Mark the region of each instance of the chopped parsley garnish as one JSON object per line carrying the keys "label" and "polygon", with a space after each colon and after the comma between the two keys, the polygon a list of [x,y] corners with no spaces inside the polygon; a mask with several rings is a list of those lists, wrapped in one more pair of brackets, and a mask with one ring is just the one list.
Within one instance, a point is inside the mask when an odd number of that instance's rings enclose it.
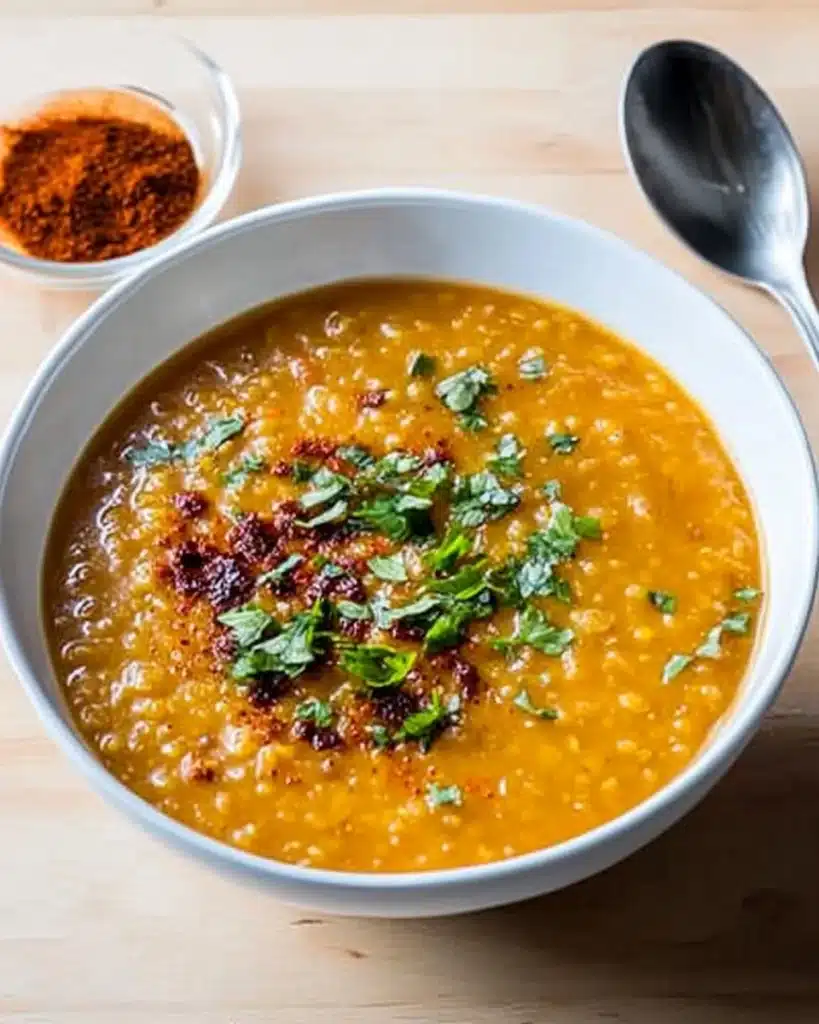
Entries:
{"label": "chopped parsley garnish", "polygon": [[377,748],[382,749],[389,747],[392,741],[389,731],[383,724],[375,724],[368,727],[368,732],[372,739],[373,743]]}
{"label": "chopped parsley garnish", "polygon": [[381,580],[389,582],[406,582],[408,578],[404,561],[401,553],[392,555],[371,557],[367,563],[372,572]]}
{"label": "chopped parsley garnish", "polygon": [[665,664],[662,675],[662,682],[665,684],[672,681],[685,669],[692,663],[694,659],[692,655],[682,654],[673,654]]}
{"label": "chopped parsley garnish", "polygon": [[557,709],[550,706],[544,706],[538,707],[533,703],[527,689],[522,689],[513,700],[514,705],[526,713],[544,720],[556,720],[559,716]]}
{"label": "chopped parsley garnish", "polygon": [[551,624],[543,611],[529,604],[516,618],[515,631],[511,637],[495,639],[491,644],[495,649],[503,653],[508,653],[522,646],[528,646],[551,656],[560,656],[568,649],[574,639],[573,630],[560,628]]}
{"label": "chopped parsley garnish", "polygon": [[340,665],[342,669],[363,680],[370,689],[377,689],[394,687],[401,683],[413,666],[417,656],[415,652],[397,650],[385,645],[348,644],[341,647]]}
{"label": "chopped parsley garnish", "polygon": [[671,615],[675,613],[677,609],[678,603],[677,597],[673,594],[669,592],[654,590],[649,590],[647,596],[651,605],[665,615]]}
{"label": "chopped parsley garnish", "polygon": [[332,725],[334,716],[332,706],[329,702],[320,700],[316,697],[309,697],[300,703],[295,710],[296,717],[300,720],[313,722],[318,728],[327,728]]}
{"label": "chopped parsley garnish", "polygon": [[756,588],[750,587],[743,588],[740,588],[734,591],[733,594],[734,599],[744,602],[749,603],[755,600],[761,596],[761,591]]}
{"label": "chopped parsley garnish", "polygon": [[275,636],[241,651],[233,666],[233,677],[242,680],[269,673],[277,673],[293,678],[301,674],[323,651],[323,636],[319,629],[324,617],[324,605],[318,600],[309,611],[297,614],[287,622]]}
{"label": "chopped parsley garnish", "polygon": [[411,494],[381,494],[359,506],[355,511],[354,520],[359,525],[383,533],[395,542],[403,542],[412,537],[423,537],[432,532],[433,526],[429,511],[432,504],[431,499],[417,497]]}
{"label": "chopped parsley garnish", "polygon": [[376,463],[376,459],[365,447],[358,445],[340,446],[336,451],[336,455],[357,469],[362,470],[367,470],[372,468]]}
{"label": "chopped parsley garnish", "polygon": [[422,352],[415,352],[410,356],[407,367],[408,374],[413,377],[429,377],[435,372],[436,364],[435,358]]}
{"label": "chopped parsley garnish", "polygon": [[434,810],[442,806],[451,805],[458,807],[462,806],[463,798],[461,789],[456,785],[443,786],[433,781],[426,786],[425,795],[425,802],[430,810]]}
{"label": "chopped parsley garnish", "polygon": [[369,605],[345,600],[340,600],[336,605],[337,612],[344,618],[353,621],[368,620],[372,618],[372,611]]}
{"label": "chopped parsley garnish", "polygon": [[452,517],[455,522],[465,527],[476,527],[500,518],[517,507],[520,501],[520,496],[517,490],[504,488],[493,472],[486,470],[474,474],[458,477],[453,494]]}
{"label": "chopped parsley garnish", "polygon": [[433,610],[440,608],[442,601],[440,597],[430,594],[426,594],[413,601],[403,605],[391,608],[386,606],[383,602],[373,601],[373,610],[377,624],[380,628],[387,629],[397,621],[409,618],[419,618],[427,615]]}
{"label": "chopped parsley garnish", "polygon": [[519,360],[518,365],[519,371],[521,378],[528,380],[536,380],[545,377],[547,372],[547,366],[543,355],[538,350],[525,355]]}
{"label": "chopped parsley garnish", "polygon": [[261,585],[279,582],[283,579],[304,561],[304,556],[300,554],[295,553],[288,556],[274,568],[260,575],[257,579],[257,583]]}
{"label": "chopped parsley garnish", "polygon": [[382,482],[393,481],[400,477],[417,472],[423,465],[423,460],[418,455],[400,450],[394,450],[375,462],[373,466],[373,475],[376,480]]}
{"label": "chopped parsley garnish", "polygon": [[311,489],[300,496],[299,502],[303,509],[309,510],[336,500],[342,495],[347,493],[350,487],[350,480],[341,474],[335,473],[325,467],[320,467],[312,476],[310,481]]}
{"label": "chopped parsley garnish", "polygon": [[255,454],[244,455],[237,465],[223,474],[221,479],[223,484],[230,488],[238,487],[245,483],[250,475],[263,472],[267,465],[265,459]]}
{"label": "chopped parsley garnish", "polygon": [[673,679],[697,658],[714,659],[720,658],[722,653],[721,641],[724,633],[728,633],[736,635],[745,635],[749,632],[751,621],[751,614],[747,612],[733,612],[709,630],[704,639],[696,649],[693,655],[676,654],[671,657],[663,670],[662,680],[665,684]]}
{"label": "chopped parsley garnish", "polygon": [[488,459],[488,466],[502,476],[520,478],[523,474],[522,459],[525,452],[518,439],[514,434],[509,433],[502,436],[497,443],[495,454]]}
{"label": "chopped parsley garnish", "polygon": [[450,572],[459,559],[467,555],[471,551],[473,542],[469,535],[456,523],[450,526],[440,544],[435,548],[427,552],[424,557],[425,564],[435,573],[446,573]]}
{"label": "chopped parsley garnish", "polygon": [[341,521],[346,517],[348,510],[348,503],[345,499],[340,499],[325,510],[308,520],[297,520],[298,525],[307,528],[315,528],[324,525]]}
{"label": "chopped parsley garnish", "polygon": [[566,455],[571,454],[580,442],[580,437],[566,433],[554,433],[547,436],[547,440],[553,451],[561,455]]}
{"label": "chopped parsley garnish", "polygon": [[303,460],[294,460],[291,464],[291,476],[295,483],[305,483],[310,480],[313,474],[313,468],[309,463]]}
{"label": "chopped parsley garnish", "polygon": [[478,432],[488,424],[479,407],[481,400],[486,396],[496,393],[497,388],[489,372],[481,366],[472,366],[439,382],[434,391],[447,408],[458,415],[460,424],[466,429]]}
{"label": "chopped parsley garnish", "polygon": [[230,629],[237,647],[242,648],[251,647],[276,627],[275,621],[271,615],[259,606],[251,604],[228,611],[220,615],[217,621]]}
{"label": "chopped parsley garnish", "polygon": [[[465,627],[475,618],[480,616],[476,614],[477,606],[470,602],[454,602],[443,610],[435,619],[425,634],[424,646],[429,653],[435,653],[457,645],[463,639]],[[489,614],[491,610],[491,605],[487,603],[485,614]]]}
{"label": "chopped parsley garnish", "polygon": [[559,501],[562,496],[562,490],[560,482],[554,479],[546,482],[542,487],[542,491],[548,500],[553,501]]}
{"label": "chopped parsley garnish", "polygon": [[245,423],[241,417],[229,417],[212,420],[202,436],[180,444],[173,444],[160,440],[150,440],[141,448],[131,448],[126,454],[126,459],[137,467],[148,467],[161,464],[169,464],[179,461],[191,462],[201,454],[214,451],[243,430]]}
{"label": "chopped parsley garnish", "polygon": [[433,691],[428,703],[418,711],[408,716],[395,736],[395,740],[418,740],[423,750],[428,750],[432,743],[442,730],[453,723],[461,706],[458,698],[454,698],[445,705],[442,700],[438,691]]}

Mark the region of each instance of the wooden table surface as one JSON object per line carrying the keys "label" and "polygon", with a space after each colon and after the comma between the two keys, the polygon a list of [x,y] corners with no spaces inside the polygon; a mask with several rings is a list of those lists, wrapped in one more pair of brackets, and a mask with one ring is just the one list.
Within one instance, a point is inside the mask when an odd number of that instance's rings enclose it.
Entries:
{"label": "wooden table surface", "polygon": [[[594,880],[529,904],[462,918],[425,922],[366,922],[311,917],[221,879],[144,836],[88,790],[49,741],[4,661],[0,668],[0,1021],[21,1024],[379,1024],[389,1021],[477,1024],[816,1024],[819,1010],[819,632],[813,628],[781,699],[740,763],[696,812],[648,849]],[[472,189],[534,200],[609,228],[675,266],[725,305],[767,349],[800,405],[815,443],[819,443],[819,384],[785,316],[767,300],[719,277],[682,251],[652,216],[625,172],[617,140],[616,105],[621,75],[638,49],[659,37],[692,36],[726,48],[762,80],[789,120],[813,178],[819,181],[819,6],[808,0],[630,0],[314,0],[0,0],[0,38],[31,30],[19,14],[165,18],[210,51],[236,79],[246,123],[246,153],[234,210],[325,190],[383,184],[428,184]],[[5,419],[38,363],[88,297],[45,293],[5,278],[0,281],[0,414]],[[0,93],[14,74],[13,62],[0,67]]]}

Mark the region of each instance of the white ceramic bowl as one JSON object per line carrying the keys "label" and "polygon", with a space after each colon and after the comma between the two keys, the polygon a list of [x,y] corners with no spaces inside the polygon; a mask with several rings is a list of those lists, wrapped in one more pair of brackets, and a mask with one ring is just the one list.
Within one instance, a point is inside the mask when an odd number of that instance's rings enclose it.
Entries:
{"label": "white ceramic bowl", "polygon": [[[0,628],[10,659],[49,731],[96,787],[117,806],[165,840],[229,872],[257,882],[286,900],[323,911],[381,916],[419,916],[458,912],[511,902],[568,885],[623,858],[671,825],[709,790],[739,754],[777,694],[800,644],[814,595],[817,567],[817,486],[810,449],[795,409],[774,370],[749,337],[717,306],[684,280],[619,240],[589,226],[533,207],[502,200],[419,190],[400,190],[329,196],[258,211],[217,228],[165,256],[106,294],[70,329],[35,378],[11,422],[0,457]],[[346,278],[405,275],[472,281],[551,298],[585,312],[643,348],[673,374],[707,410],[738,465],[755,505],[765,558],[765,616],[751,666],[737,700],[693,763],[664,789],[620,818],[556,847],[496,863],[455,870],[388,875],[351,874],[291,866],[253,856],[203,836],[157,812],[108,774],[77,734],[61,700],[49,660],[41,622],[40,581],[44,546],[54,506],[71,468],[92,433],[122,397],[157,364],[198,335],[248,309],[276,297]]]}

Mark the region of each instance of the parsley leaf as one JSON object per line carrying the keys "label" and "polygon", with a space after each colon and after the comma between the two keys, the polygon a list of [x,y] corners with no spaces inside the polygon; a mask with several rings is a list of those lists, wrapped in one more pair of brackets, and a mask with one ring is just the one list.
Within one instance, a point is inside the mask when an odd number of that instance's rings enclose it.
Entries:
{"label": "parsley leaf", "polygon": [[459,703],[444,704],[438,691],[433,691],[430,699],[425,706],[405,719],[395,738],[400,741],[410,739],[418,741],[424,750],[428,749],[441,731],[453,722]]}
{"label": "parsley leaf", "polygon": [[481,366],[473,366],[440,381],[434,391],[447,408],[459,415],[461,425],[470,430],[480,430],[486,426],[486,421],[478,407],[483,397],[496,393],[497,388],[489,372]]}
{"label": "parsley leaf", "polygon": [[260,575],[257,579],[257,584],[262,585],[280,581],[304,561],[304,556],[300,554],[295,553],[288,556],[274,568]]}
{"label": "parsley leaf", "polygon": [[395,450],[382,457],[373,465],[373,477],[379,482],[393,481],[400,477],[413,473],[422,468],[423,462],[420,456],[400,450]]}
{"label": "parsley leaf", "polygon": [[520,501],[519,493],[515,490],[503,488],[495,474],[488,470],[457,478],[453,496],[452,517],[455,522],[465,527],[476,527],[500,518],[517,507]]}
{"label": "parsley leaf", "polygon": [[721,622],[723,630],[738,635],[746,635],[749,630],[751,620],[751,616],[749,612],[733,612]]}
{"label": "parsley leaf", "polygon": [[[428,629],[425,636],[424,647],[431,654],[457,645],[463,637],[465,628],[476,616],[476,606],[469,602],[456,601],[441,612]],[[487,605],[487,611],[491,610],[491,606]]]}
{"label": "parsley leaf", "polygon": [[372,572],[380,579],[389,582],[406,582],[408,578],[403,558],[400,552],[393,555],[371,557],[367,563]]}
{"label": "parsley leaf", "polygon": [[487,574],[489,566],[488,559],[483,556],[464,566],[454,575],[444,578],[437,578],[430,581],[426,588],[434,593],[447,595],[457,600],[466,601],[475,596],[488,587]]}
{"label": "parsley leaf", "polygon": [[521,378],[528,380],[535,380],[543,378],[547,372],[547,366],[544,357],[540,351],[532,351],[521,358],[518,363],[518,367]]}
{"label": "parsley leaf", "polygon": [[383,724],[375,724],[368,727],[368,731],[372,739],[374,746],[379,749],[384,749],[390,746],[392,740],[388,730]]}
{"label": "parsley leaf", "polygon": [[703,658],[716,659],[720,657],[721,651],[722,624],[720,623],[709,630],[704,641],[696,648],[696,655]]}
{"label": "parsley leaf", "polygon": [[434,529],[429,512],[432,503],[429,498],[420,498],[410,494],[382,494],[363,504],[356,510],[354,519],[358,524],[382,533],[397,542],[402,542],[411,537],[426,536]]}
{"label": "parsley leaf", "polygon": [[201,453],[215,451],[230,439],[241,432],[245,425],[244,420],[240,417],[229,417],[214,420],[210,423],[204,435],[197,440],[190,442],[186,445],[185,457],[190,459]]}
{"label": "parsley leaf", "polygon": [[244,429],[245,423],[241,417],[229,417],[212,420],[202,436],[180,444],[173,444],[160,440],[150,440],[140,448],[131,448],[126,454],[126,459],[137,467],[147,467],[162,464],[168,464],[178,461],[193,461],[198,455],[215,450]]}
{"label": "parsley leaf", "polygon": [[550,656],[558,656],[564,653],[573,642],[574,636],[572,630],[559,628],[549,623],[547,617],[541,610],[529,605],[517,617],[513,636],[495,639],[491,644],[495,649],[504,653],[508,653],[521,646],[530,646]]}
{"label": "parsley leaf", "polygon": [[676,596],[669,592],[649,590],[647,595],[648,599],[652,606],[659,610],[662,614],[669,615],[674,614],[677,609],[678,604],[678,600]]}
{"label": "parsley leaf", "polygon": [[513,704],[520,709],[530,715],[546,720],[556,720],[559,716],[558,710],[553,707],[547,706],[537,707],[532,701],[527,690],[523,688],[513,700]]}
{"label": "parsley leaf", "polygon": [[445,805],[453,805],[458,807],[462,806],[463,798],[461,789],[456,785],[441,786],[437,783],[433,782],[426,785],[425,798],[425,802],[430,810],[434,810]]}
{"label": "parsley leaf", "polygon": [[315,528],[319,526],[341,521],[347,515],[348,507],[348,501],[341,499],[330,506],[324,511],[308,520],[296,520],[297,524],[305,528]]}
{"label": "parsley leaf", "polygon": [[291,678],[298,676],[315,660],[320,650],[319,627],[324,617],[324,607],[322,601],[317,601],[310,611],[297,614],[285,624],[279,633],[271,639],[265,640],[240,654],[233,667],[233,678],[244,679],[267,673],[280,673]]}
{"label": "parsley leaf", "polygon": [[666,684],[672,681],[686,668],[694,661],[693,656],[685,654],[673,654],[665,664],[662,675],[662,682]]}
{"label": "parsley leaf", "polygon": [[547,436],[547,441],[555,453],[562,455],[566,455],[572,453],[580,441],[580,437],[566,433],[554,433]]}
{"label": "parsley leaf", "polygon": [[298,501],[303,509],[308,510],[335,500],[348,491],[351,483],[348,478],[332,471],[325,467],[320,467],[312,476],[310,483],[312,489],[303,494]]}
{"label": "parsley leaf", "polygon": [[343,618],[354,621],[361,620],[368,620],[372,618],[372,611],[368,605],[345,600],[339,600],[336,606],[337,611]]}
{"label": "parsley leaf", "polygon": [[375,465],[377,460],[365,447],[353,444],[354,445],[342,446],[337,449],[336,455],[357,469],[362,470],[366,470],[370,469]]}
{"label": "parsley leaf", "polygon": [[295,483],[305,483],[310,480],[313,474],[313,469],[309,463],[304,460],[296,460],[291,463],[291,476]]}
{"label": "parsley leaf", "polygon": [[460,558],[468,554],[472,548],[472,540],[462,527],[455,523],[450,525],[440,544],[435,548],[427,552],[424,557],[425,564],[435,573],[449,573]]}
{"label": "parsley leaf", "polygon": [[327,728],[332,725],[334,716],[332,706],[329,702],[321,700],[314,696],[306,699],[299,704],[295,710],[296,717],[302,721],[312,721],[320,728]]}
{"label": "parsley leaf", "polygon": [[135,467],[146,467],[163,464],[170,464],[178,458],[178,448],[165,441],[148,440],[141,448],[130,448],[126,453],[125,458]]}
{"label": "parsley leaf", "polygon": [[231,610],[219,615],[217,621],[231,630],[234,641],[239,648],[247,648],[252,646],[263,638],[265,634],[276,628],[276,623],[272,616],[259,606],[252,604],[247,604],[242,607]]}
{"label": "parsley leaf", "polygon": [[408,374],[413,377],[429,377],[434,373],[436,365],[436,361],[433,357],[421,352],[414,352],[409,359],[407,369]]}
{"label": "parsley leaf", "polygon": [[542,487],[542,491],[548,500],[553,501],[557,501],[561,499],[562,494],[562,490],[560,482],[554,479],[546,482]]}
{"label": "parsley leaf", "polygon": [[221,480],[223,484],[230,488],[234,488],[240,486],[245,483],[249,475],[257,473],[263,472],[266,467],[266,461],[260,456],[254,454],[250,454],[243,457],[236,466],[222,474]]}
{"label": "parsley leaf", "polygon": [[761,591],[752,587],[747,587],[743,588],[739,588],[733,592],[733,597],[737,600],[744,602],[752,602],[761,596]]}
{"label": "parsley leaf", "polygon": [[385,645],[348,645],[341,649],[340,667],[361,679],[372,689],[393,687],[401,683],[414,665],[416,658],[416,652],[400,651]]}
{"label": "parsley leaf", "polygon": [[375,615],[378,626],[385,629],[389,628],[394,622],[408,618],[419,618],[440,607],[443,599],[430,593],[422,596],[415,600],[403,605],[391,608],[380,602],[374,602],[375,608]]}
{"label": "parsley leaf", "polygon": [[523,475],[522,458],[525,452],[518,439],[514,434],[509,433],[502,436],[499,440],[496,447],[496,454],[488,459],[490,467],[498,473],[505,476],[519,478]]}

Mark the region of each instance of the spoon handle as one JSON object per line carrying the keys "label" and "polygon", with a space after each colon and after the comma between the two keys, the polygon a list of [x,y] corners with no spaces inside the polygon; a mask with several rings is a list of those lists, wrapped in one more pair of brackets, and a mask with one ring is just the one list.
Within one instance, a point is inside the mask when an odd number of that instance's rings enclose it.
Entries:
{"label": "spoon handle", "polygon": [[789,313],[807,345],[815,367],[819,371],[819,311],[804,274],[802,271],[772,289],[773,293]]}

